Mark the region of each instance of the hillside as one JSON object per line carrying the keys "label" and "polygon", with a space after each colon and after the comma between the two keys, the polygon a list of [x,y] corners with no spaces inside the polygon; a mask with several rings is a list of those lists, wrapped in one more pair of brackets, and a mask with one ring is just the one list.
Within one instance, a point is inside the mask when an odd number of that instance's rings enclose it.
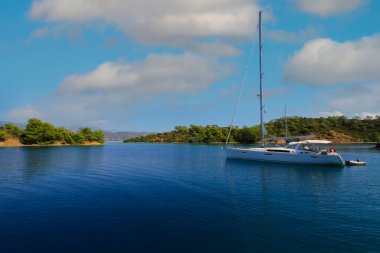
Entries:
{"label": "hillside", "polygon": [[[372,119],[361,119],[355,118],[349,119],[343,116],[339,117],[319,118],[292,117],[288,118],[288,135],[306,135],[311,134],[315,136],[315,139],[325,139],[333,141],[335,143],[349,143],[372,142],[380,142],[380,118]],[[191,143],[216,143],[225,142],[228,134],[228,127],[220,127],[216,125],[201,126],[191,125],[190,127],[182,126],[176,126],[173,131],[148,135],[125,140],[125,142],[168,142]],[[230,141],[241,143],[255,143],[259,141],[260,137],[260,127],[257,125],[250,127],[235,127],[232,129]],[[285,136],[285,119],[281,118],[269,122],[264,125],[267,131],[266,138],[281,136]]]}

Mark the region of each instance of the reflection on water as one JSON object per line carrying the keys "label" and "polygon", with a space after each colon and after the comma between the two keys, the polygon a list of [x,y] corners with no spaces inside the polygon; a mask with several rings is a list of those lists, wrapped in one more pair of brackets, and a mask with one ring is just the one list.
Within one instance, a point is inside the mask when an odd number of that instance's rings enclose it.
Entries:
{"label": "reflection on water", "polygon": [[225,163],[224,170],[226,176],[228,180],[231,191],[237,193],[235,188],[239,189],[242,184],[251,189],[255,189],[255,194],[251,196],[253,200],[260,196],[262,206],[265,211],[267,208],[267,201],[272,200],[274,196],[283,195],[284,205],[298,199],[300,203],[304,203],[303,197],[312,196],[317,196],[333,194],[340,186],[343,170],[341,167],[327,167],[311,165],[298,165],[274,163],[256,162],[241,160],[228,159]]}
{"label": "reflection on water", "polygon": [[58,147],[45,147],[29,147],[0,149],[0,158],[2,162],[2,166],[0,168],[4,174],[9,173],[14,176],[16,174],[21,173],[25,179],[29,179],[38,176],[48,175],[50,170],[53,174],[64,169],[86,170],[93,165],[101,165],[104,158],[104,146],[80,146]]}
{"label": "reflection on water", "polygon": [[343,168],[341,167],[328,166],[308,165],[287,164],[277,163],[272,163],[249,161],[241,160],[227,159],[225,163],[225,171],[241,171],[246,176],[250,174],[254,176],[258,176],[262,179],[261,181],[264,185],[268,178],[286,180],[288,184],[295,185],[293,186],[301,187],[305,184],[312,185],[323,188],[332,188],[337,185],[342,174]]}
{"label": "reflection on water", "polygon": [[18,153],[14,148],[0,149],[0,252],[77,252],[79,244],[81,252],[311,252],[377,252],[380,248],[380,179],[380,154],[364,149],[357,153],[350,148],[338,147],[346,152],[347,157],[356,156],[368,162],[368,166],[347,168],[257,162],[238,160],[226,160],[224,151],[218,146],[158,144],[119,144],[91,147],[22,147]]}
{"label": "reflection on water", "polygon": [[23,148],[21,153],[24,164],[23,169],[22,167],[23,174],[26,179],[31,178],[34,176],[46,174],[49,169],[53,169],[55,166],[53,165],[56,161],[58,165],[59,163],[58,159],[55,157],[55,152],[54,148],[46,147],[29,147],[27,148]]}

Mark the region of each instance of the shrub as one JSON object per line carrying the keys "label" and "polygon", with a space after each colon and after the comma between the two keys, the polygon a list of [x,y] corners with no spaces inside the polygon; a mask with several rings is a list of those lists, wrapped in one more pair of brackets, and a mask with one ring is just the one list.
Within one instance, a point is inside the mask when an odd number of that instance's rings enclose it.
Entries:
{"label": "shrub", "polygon": [[2,129],[0,129],[0,141],[5,141],[6,139],[6,134],[4,130]]}

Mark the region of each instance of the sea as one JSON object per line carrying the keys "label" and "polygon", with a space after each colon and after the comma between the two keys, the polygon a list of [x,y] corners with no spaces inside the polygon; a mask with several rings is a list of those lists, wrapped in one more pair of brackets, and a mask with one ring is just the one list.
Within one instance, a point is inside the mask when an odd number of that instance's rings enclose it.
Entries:
{"label": "sea", "polygon": [[107,143],[103,146],[81,146],[0,148],[0,252],[180,252],[282,252],[329,252],[334,253],[353,252],[380,253],[380,151],[373,149],[371,145],[335,145],[345,160],[359,159],[367,162],[367,166],[335,167],[280,164],[226,159],[222,146],[175,144]]}

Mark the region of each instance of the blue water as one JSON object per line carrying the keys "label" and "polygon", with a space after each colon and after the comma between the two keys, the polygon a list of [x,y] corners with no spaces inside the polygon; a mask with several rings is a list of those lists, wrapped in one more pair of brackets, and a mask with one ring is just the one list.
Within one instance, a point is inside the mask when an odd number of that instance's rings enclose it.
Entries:
{"label": "blue water", "polygon": [[0,252],[234,252],[380,252],[380,152],[369,149],[365,146],[338,146],[339,150],[346,160],[359,158],[368,162],[368,166],[343,168],[259,163],[245,161],[225,160],[223,150],[217,146],[158,144],[130,144],[114,143],[99,147],[23,147],[18,153],[16,148],[1,148],[0,154]]}

